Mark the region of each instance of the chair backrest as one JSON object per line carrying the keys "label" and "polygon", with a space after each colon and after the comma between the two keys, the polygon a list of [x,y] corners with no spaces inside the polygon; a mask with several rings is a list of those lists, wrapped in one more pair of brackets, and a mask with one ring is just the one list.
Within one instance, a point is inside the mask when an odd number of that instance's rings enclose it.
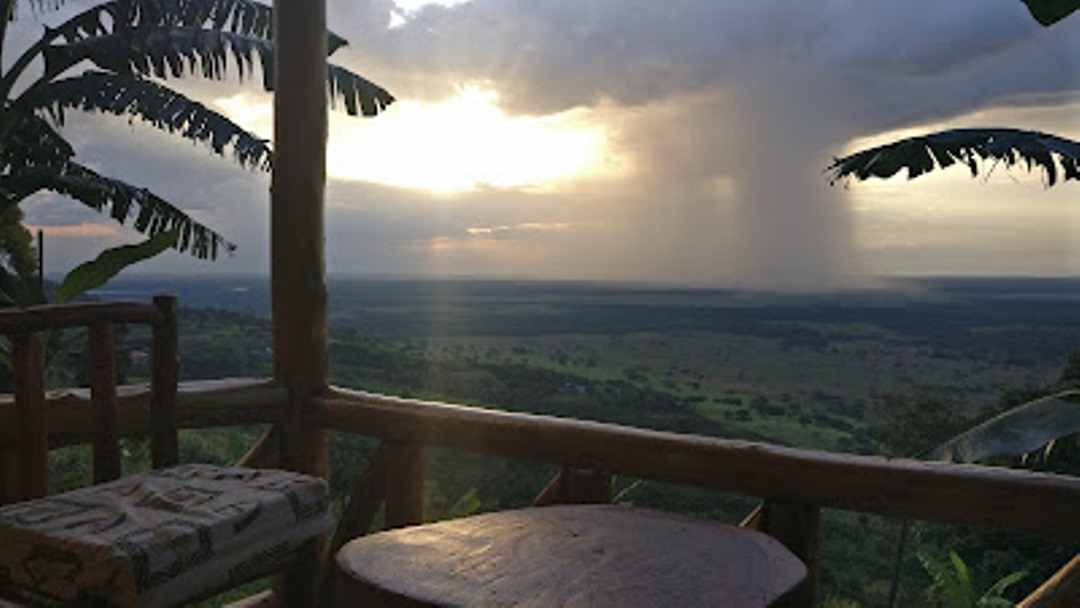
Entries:
{"label": "chair backrest", "polygon": [[17,466],[4,469],[18,480],[7,480],[0,489],[0,503],[41,497],[46,494],[50,422],[45,396],[45,354],[43,332],[47,330],[80,327],[88,328],[88,351],[93,419],[93,480],[97,483],[118,478],[121,471],[117,403],[114,326],[118,324],[144,324],[152,328],[152,369],[150,415],[150,431],[153,468],[175,465],[178,457],[175,411],[178,375],[177,299],[172,296],[155,296],[152,304],[128,302],[91,302],[4,309],[0,310],[0,331],[11,343],[11,361],[18,436],[16,451]]}

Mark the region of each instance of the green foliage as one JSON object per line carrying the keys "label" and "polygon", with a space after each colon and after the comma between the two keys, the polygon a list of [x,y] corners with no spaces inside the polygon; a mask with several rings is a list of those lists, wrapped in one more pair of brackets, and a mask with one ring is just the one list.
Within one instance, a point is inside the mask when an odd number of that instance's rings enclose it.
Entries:
{"label": "green foliage", "polygon": [[81,264],[68,273],[64,278],[56,292],[55,299],[56,303],[64,303],[85,292],[103,285],[110,279],[129,266],[153,257],[176,245],[179,235],[178,229],[165,232],[161,232],[141,243],[132,245],[125,245],[105,250],[95,259]]}
{"label": "green foliage", "polygon": [[977,590],[976,581],[967,564],[955,551],[950,551],[947,561],[925,552],[918,552],[918,559],[932,580],[931,586],[927,589],[926,596],[929,603],[936,608],[1006,608],[1016,604],[1004,596],[1005,591],[1011,586],[1028,575],[1026,571],[1017,571],[1004,576],[980,594]]}
{"label": "green foliage", "polygon": [[476,488],[470,488],[456,500],[447,513],[447,518],[460,518],[475,514],[480,510],[482,503]]}
{"label": "green foliage", "polygon": [[1064,366],[1058,382],[1059,389],[1080,389],[1080,351],[1071,354],[1068,358]]}
{"label": "green foliage", "polygon": [[1018,456],[1036,451],[1045,446],[1052,445],[1055,440],[1080,432],[1080,390],[1069,390],[1022,404],[969,429],[934,448],[928,455],[929,459],[956,462],[974,462],[997,456]]}
{"label": "green foliage", "polygon": [[1080,7],[1080,0],[1022,0],[1033,16],[1042,26],[1049,26],[1066,17],[1075,11]]}
{"label": "green foliage", "polygon": [[[946,168],[960,162],[969,168],[973,177],[977,175],[979,162],[992,159],[995,166],[1003,161],[1008,168],[1023,161],[1028,170],[1038,167],[1043,169],[1048,187],[1057,183],[1059,165],[1063,180],[1080,180],[1080,143],[1043,132],[1005,128],[949,129],[921,136],[907,138],[836,159],[825,171],[830,174],[832,183],[850,176],[863,181],[871,177],[888,178],[906,168],[909,178],[914,178],[938,168]],[[1061,20],[1080,8],[1080,0],[1023,0],[1033,17],[1042,25],[1048,26]]]}
{"label": "green foliage", "polygon": [[939,168],[943,169],[959,163],[968,167],[973,177],[978,175],[979,162],[993,159],[995,167],[999,162],[1011,167],[1022,162],[1028,170],[1038,167],[1043,169],[1047,185],[1052,186],[1057,183],[1059,175],[1065,180],[1080,180],[1080,143],[1042,132],[1003,128],[981,129],[955,129],[907,138],[865,150],[836,160],[826,169],[834,183],[850,176],[860,180],[891,177],[906,168],[910,179]]}
{"label": "green foliage", "polygon": [[871,436],[878,442],[882,452],[892,456],[916,457],[932,449],[935,445],[968,427],[969,420],[959,412],[955,404],[935,395],[921,394],[912,399],[902,395],[888,394],[880,398],[881,420],[870,429]]}

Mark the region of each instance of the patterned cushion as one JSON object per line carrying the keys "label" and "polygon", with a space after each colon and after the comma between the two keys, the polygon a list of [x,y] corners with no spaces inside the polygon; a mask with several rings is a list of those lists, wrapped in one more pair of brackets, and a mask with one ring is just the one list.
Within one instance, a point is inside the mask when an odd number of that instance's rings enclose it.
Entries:
{"label": "patterned cushion", "polygon": [[115,606],[165,606],[243,581],[332,525],[325,480],[283,471],[220,467],[192,464],[136,475],[58,495],[0,507],[0,583],[29,588],[66,600],[87,597],[103,598]]}

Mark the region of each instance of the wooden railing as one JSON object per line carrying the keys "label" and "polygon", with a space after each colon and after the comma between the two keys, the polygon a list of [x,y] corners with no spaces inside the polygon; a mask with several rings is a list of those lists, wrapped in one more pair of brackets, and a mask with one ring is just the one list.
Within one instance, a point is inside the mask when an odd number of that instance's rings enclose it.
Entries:
{"label": "wooden railing", "polygon": [[148,415],[153,466],[160,467],[175,464],[177,459],[177,429],[174,416],[178,368],[177,302],[174,297],[158,296],[152,304],[125,302],[94,302],[0,310],[0,332],[10,341],[13,378],[13,412],[4,428],[13,431],[6,444],[0,442],[0,503],[44,496],[47,488],[48,456],[52,423],[45,390],[46,365],[44,331],[86,326],[88,334],[88,368],[90,380],[90,406],[83,428],[90,431],[93,454],[93,480],[97,483],[117,478],[121,473],[120,420],[117,404],[116,355],[114,324],[145,324],[152,328],[152,377]]}
{"label": "wooden railing", "polygon": [[[820,510],[828,508],[1034,534],[1059,541],[1080,541],[1080,482],[1079,478],[1005,469],[825,453],[759,443],[645,430],[608,424],[397,398],[332,387],[310,400],[310,412],[299,421],[302,426],[366,435],[383,441],[365,470],[358,475],[330,549],[370,531],[378,511],[384,507],[387,528],[423,522],[424,449],[442,447],[558,465],[562,471],[544,488],[539,488],[535,504],[611,501],[613,474],[683,484],[761,498],[763,503],[743,522],[777,537],[808,564],[812,578],[791,600],[792,605],[810,605],[815,595]],[[44,453],[52,447],[140,433],[175,434],[177,429],[257,423],[288,424],[289,394],[268,380],[226,380],[180,384],[160,414],[161,400],[149,387],[92,388],[42,392],[40,381],[17,385],[21,406],[10,397],[0,397],[0,501],[44,491]],[[140,322],[168,328],[167,316],[160,304],[116,307],[88,306],[75,316],[47,314],[49,325],[0,311],[0,332],[8,333],[16,349],[18,371],[40,379],[40,356],[40,330],[46,326],[82,324],[79,315],[106,312],[110,322]],[[273,465],[277,441],[269,434],[244,458],[248,464]],[[91,330],[91,356],[112,360],[109,331]],[[116,474],[116,454],[94,457],[103,478]],[[1078,569],[1074,564],[1050,590],[1074,589]],[[165,339],[154,356],[174,361]],[[91,373],[95,387],[105,377],[107,369]],[[169,380],[155,375],[155,385]]]}

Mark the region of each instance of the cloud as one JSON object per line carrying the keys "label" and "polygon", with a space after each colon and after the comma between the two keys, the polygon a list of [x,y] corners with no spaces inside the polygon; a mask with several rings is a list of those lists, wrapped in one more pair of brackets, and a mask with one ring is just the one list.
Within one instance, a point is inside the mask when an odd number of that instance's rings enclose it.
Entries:
{"label": "cloud", "polygon": [[[913,0],[889,3],[860,0],[667,0],[480,0],[416,10],[398,27],[388,28],[398,8],[391,0],[329,0],[330,26],[352,42],[333,58],[388,88],[403,100],[440,101],[472,83],[499,92],[499,107],[510,116],[545,117],[573,111],[604,127],[613,155],[627,170],[616,179],[573,181],[553,193],[508,186],[442,196],[361,182],[330,182],[327,192],[329,262],[334,273],[446,273],[679,282],[807,289],[841,284],[868,268],[927,268],[927,258],[890,245],[905,227],[885,221],[866,234],[866,217],[883,220],[885,211],[851,212],[853,194],[826,186],[820,170],[853,139],[895,129],[947,123],[960,117],[1002,120],[1030,115],[1014,110],[1075,102],[1080,92],[1080,16],[1045,29],[1035,24],[1016,0]],[[267,178],[234,167],[183,141],[96,118],[82,131],[71,131],[81,159],[106,172],[153,186],[241,244],[239,256],[216,267],[267,269]],[[237,114],[259,96],[256,83],[207,83],[192,79],[181,86],[204,100],[235,97]],[[992,259],[995,242],[974,232],[964,252],[933,240],[942,259]],[[1034,231],[1003,268],[1022,258],[1033,268],[1062,252],[1058,245],[1040,246]],[[265,115],[244,118],[265,129]],[[924,222],[919,229],[929,235],[937,228]],[[1049,127],[1069,124],[1060,115]]]}

